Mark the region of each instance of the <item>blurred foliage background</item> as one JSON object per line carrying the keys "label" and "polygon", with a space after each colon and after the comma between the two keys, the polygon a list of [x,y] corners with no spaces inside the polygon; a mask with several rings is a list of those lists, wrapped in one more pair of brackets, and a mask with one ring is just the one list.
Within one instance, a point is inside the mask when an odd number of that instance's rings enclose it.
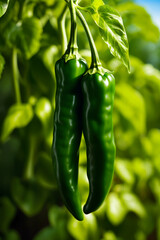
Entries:
{"label": "blurred foliage background", "polygon": [[[52,165],[51,152],[54,106],[55,108],[55,85],[54,65],[61,55],[60,37],[57,20],[64,6],[64,0],[10,0],[8,10],[0,19],[0,131],[1,135],[0,146],[0,240],[90,240],[160,240],[160,108],[160,49],[159,28],[154,25],[150,16],[145,9],[128,0],[104,0],[120,12],[128,35],[130,50],[131,74],[129,74],[121,62],[111,56],[106,45],[101,38],[97,28],[90,16],[84,14],[90,26],[96,45],[104,66],[113,71],[116,79],[116,88],[114,110],[114,130],[117,153],[113,183],[109,194],[101,208],[92,214],[86,215],[84,221],[79,222],[73,218],[63,205],[56,183]],[[82,139],[80,151],[79,182],[82,204],[86,201],[88,194],[88,183],[86,173],[86,157],[84,140]],[[90,55],[89,46],[82,27],[78,20],[78,40],[80,53],[90,62]],[[66,29],[69,37],[70,22],[68,14],[66,21]],[[20,94],[15,98],[15,93],[19,94],[16,79],[20,82]],[[85,6],[89,1],[82,0],[80,5]],[[6,1],[0,1],[1,5]]]}

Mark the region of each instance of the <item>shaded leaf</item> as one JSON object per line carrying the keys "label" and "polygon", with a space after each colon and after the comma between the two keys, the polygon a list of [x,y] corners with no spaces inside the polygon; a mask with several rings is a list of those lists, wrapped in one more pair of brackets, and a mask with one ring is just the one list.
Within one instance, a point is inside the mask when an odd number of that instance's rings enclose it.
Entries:
{"label": "shaded leaf", "polygon": [[40,40],[42,31],[42,27],[40,22],[41,21],[33,17],[31,18],[27,18],[23,19],[23,21],[17,23],[13,26],[8,35],[9,41],[12,45],[14,47],[18,48],[26,58],[29,58],[33,56],[38,50],[40,46]]}
{"label": "shaded leaf", "polygon": [[7,197],[1,197],[0,200],[0,224],[1,222],[0,227],[0,232],[4,232],[3,233],[7,231],[11,222],[12,219],[14,218],[16,210],[12,203],[11,202]]}
{"label": "shaded leaf", "polygon": [[7,10],[9,4],[9,0],[1,0],[0,3],[0,17],[4,15]]}
{"label": "shaded leaf", "polygon": [[62,230],[61,232],[57,231],[58,230],[52,227],[47,227],[43,229],[32,239],[35,240],[45,240],[43,239],[52,240],[68,240],[67,236],[63,234]]}
{"label": "shaded leaf", "polygon": [[17,178],[15,178],[12,182],[12,195],[14,200],[18,206],[25,214],[29,216],[33,216],[39,212],[42,208],[45,202],[48,195],[48,192],[43,188],[36,182],[32,180],[28,181],[23,181]]}
{"label": "shaded leaf", "polygon": [[31,121],[33,117],[33,113],[32,106],[29,104],[18,104],[11,106],[5,119],[3,125],[2,129],[2,133],[1,137],[2,141],[5,141],[12,131],[16,128],[21,128],[26,126]]}
{"label": "shaded leaf", "polygon": [[56,206],[52,206],[49,211],[48,214],[49,221],[52,226],[54,227],[61,224],[59,223],[61,222],[66,222],[67,218],[66,220],[66,212],[65,210],[67,209],[60,207]]}
{"label": "shaded leaf", "polygon": [[57,187],[57,183],[55,174],[53,168],[52,160],[47,154],[43,153],[38,157],[37,163],[35,167],[35,176],[38,182],[44,187],[50,189],[56,188]]}
{"label": "shaded leaf", "polygon": [[7,233],[5,237],[5,240],[20,240],[20,237],[17,231],[13,230],[11,230],[8,232]]}

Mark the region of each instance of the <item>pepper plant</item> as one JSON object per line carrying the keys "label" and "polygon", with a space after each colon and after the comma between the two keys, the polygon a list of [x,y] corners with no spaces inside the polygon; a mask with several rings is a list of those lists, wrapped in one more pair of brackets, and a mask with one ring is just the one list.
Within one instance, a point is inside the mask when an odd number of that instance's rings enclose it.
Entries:
{"label": "pepper plant", "polygon": [[[159,81],[160,81],[158,48],[159,30],[153,23],[149,15],[144,9],[133,2],[125,1],[92,1],[86,0],[73,2],[77,16],[77,42],[79,49],[79,54],[86,60],[90,71],[83,77],[82,84],[83,100],[78,100],[78,117],[74,119],[76,124],[82,124],[84,136],[81,141],[79,155],[79,167],[74,163],[75,180],[79,170],[79,181],[72,184],[79,189],[81,204],[85,204],[89,193],[89,184],[87,179],[86,168],[89,172],[90,185],[94,189],[93,193],[99,191],[98,186],[105,182],[103,176],[99,172],[108,170],[97,162],[98,155],[94,160],[95,154],[99,148],[97,139],[92,143],[88,138],[87,133],[98,135],[96,131],[96,126],[91,130],[91,121],[107,121],[99,115],[99,97],[105,105],[105,99],[101,99],[101,93],[99,89],[91,89],[92,79],[99,84],[99,73],[108,71],[105,75],[107,79],[114,74],[116,83],[113,113],[113,126],[116,148],[115,171],[110,191],[98,210],[84,216],[84,220],[80,222],[73,217],[66,208],[60,194],[52,161],[52,149],[54,118],[56,111],[56,87],[55,64],[66,52],[70,37],[71,16],[67,6],[71,1],[45,0],[38,1],[26,0],[2,0],[0,4],[0,128],[1,135],[0,144],[0,239],[32,239],[36,240],[47,239],[114,239],[132,239],[136,240],[151,239],[159,239],[159,201],[160,197],[159,188],[159,148],[160,140],[159,125],[160,115],[158,110],[160,101]],[[97,94],[96,108],[89,109],[94,112],[93,118],[87,115],[87,101],[91,99],[93,93]],[[128,46],[127,35],[129,40],[131,69],[129,66]],[[60,133],[64,136],[69,132],[65,129]],[[75,154],[76,149],[74,144],[71,154]],[[95,169],[90,168],[92,159],[94,163]],[[64,99],[63,104],[69,103],[68,98]],[[88,122],[80,120],[87,116]],[[92,158],[86,155],[86,151],[90,152]],[[99,67],[99,58],[104,68]],[[108,89],[103,88],[108,98]],[[99,201],[94,195],[89,198]],[[77,134],[76,140],[78,144],[80,138]],[[69,58],[74,53],[67,52]],[[151,52],[154,57],[153,62],[150,57]],[[102,200],[106,193],[106,189],[102,195]],[[61,174],[66,169],[60,168]],[[83,107],[83,115],[79,114]],[[88,76],[90,82],[87,86]],[[89,148],[94,144],[94,149]],[[130,68],[130,74],[126,71]],[[101,119],[94,118],[99,116]]]}

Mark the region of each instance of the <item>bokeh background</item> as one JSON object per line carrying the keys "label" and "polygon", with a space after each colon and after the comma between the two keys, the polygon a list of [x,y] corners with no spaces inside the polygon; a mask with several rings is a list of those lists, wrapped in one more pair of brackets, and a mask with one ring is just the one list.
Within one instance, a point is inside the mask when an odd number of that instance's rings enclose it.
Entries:
{"label": "bokeh background", "polygon": [[[93,213],[86,216],[83,222],[79,222],[72,217],[63,204],[58,190],[52,165],[51,150],[53,127],[53,117],[55,105],[55,84],[54,64],[61,57],[60,35],[57,21],[64,5],[64,0],[10,0],[7,12],[0,19],[0,131],[1,135],[0,144],[0,240],[119,240],[160,240],[160,40],[159,36],[160,28],[160,1],[147,1],[109,0],[104,1],[119,11],[123,19],[129,41],[131,70],[130,75],[119,60],[113,57],[98,33],[98,29],[89,15],[84,13],[88,22],[104,67],[114,72],[116,80],[116,89],[113,119],[115,139],[117,150],[113,183],[109,194],[100,209]],[[80,150],[79,177],[79,187],[83,205],[88,195],[88,182],[86,172],[86,156],[84,139],[82,139]],[[78,40],[80,53],[90,62],[90,52],[88,43],[81,25],[78,20]],[[66,25],[67,36],[69,36],[70,18],[67,14]],[[84,5],[89,1],[85,0],[80,3]],[[18,79],[20,88],[15,87]]]}

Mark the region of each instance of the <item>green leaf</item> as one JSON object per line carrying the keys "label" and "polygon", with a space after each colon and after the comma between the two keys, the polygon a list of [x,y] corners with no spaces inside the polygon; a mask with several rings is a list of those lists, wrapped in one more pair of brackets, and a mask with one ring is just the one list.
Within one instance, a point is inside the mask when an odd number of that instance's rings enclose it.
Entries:
{"label": "green leaf", "polygon": [[121,83],[116,86],[115,103],[114,102],[115,112],[116,116],[117,114],[118,121],[118,125],[115,126],[116,132],[115,130],[115,135],[117,144],[120,149],[125,149],[132,144],[135,138],[136,137],[140,135],[145,133],[146,129],[146,120],[145,103],[143,98],[141,94],[126,83]]}
{"label": "green leaf", "polygon": [[13,178],[17,171],[18,173],[19,169],[21,173],[21,167],[19,163],[18,165],[18,157],[17,159],[18,154],[20,151],[20,144],[21,140],[19,137],[19,139],[12,137],[10,137],[5,143],[1,144],[0,149],[0,195],[9,195],[10,193],[10,186]]}
{"label": "green leaf", "polygon": [[95,217],[92,213],[90,214],[85,216],[85,219],[82,221],[77,221],[75,218],[71,217],[70,221],[69,219],[68,228],[69,232],[73,237],[74,239],[79,240],[88,240],[90,239],[95,240],[99,239],[98,233],[98,229],[97,222]]}
{"label": "green leaf", "polygon": [[57,183],[55,174],[53,168],[52,159],[45,153],[41,153],[37,161],[37,163],[35,167],[35,176],[38,182],[44,187],[50,189],[56,188],[57,187]]}
{"label": "green leaf", "polygon": [[1,0],[0,3],[0,17],[4,15],[7,10],[9,4],[9,0]]}
{"label": "green leaf", "polygon": [[122,193],[121,197],[125,204],[128,210],[131,211],[135,212],[139,217],[145,217],[146,215],[146,211],[143,205],[135,194],[131,193]]}
{"label": "green leaf", "polygon": [[51,117],[52,109],[52,107],[50,101],[46,98],[42,97],[44,98],[40,98],[36,104],[35,109],[35,113],[40,120],[44,126],[45,128],[46,126],[49,122]]}
{"label": "green leaf", "polygon": [[3,197],[1,198],[0,199],[0,224],[1,222],[0,227],[0,232],[6,232],[10,224],[10,223],[15,215],[16,210],[15,209],[15,208],[11,202],[7,197]]}
{"label": "green leaf", "polygon": [[[53,95],[54,91],[54,87],[55,85],[53,75],[49,69],[49,67],[45,65],[47,65],[47,60],[46,55],[44,59],[43,60],[43,56],[39,56],[35,55],[30,61],[30,67],[31,75],[33,79],[33,80],[37,86],[36,89],[40,90],[42,93],[48,96]],[[54,59],[56,57],[50,54],[50,61]],[[52,72],[54,68],[54,67],[52,64]]]}
{"label": "green leaf", "polygon": [[1,137],[2,141],[5,141],[7,138],[15,128],[21,128],[26,126],[31,121],[33,117],[33,113],[32,106],[29,104],[18,104],[11,106],[5,119],[3,125],[2,129],[2,133]]}
{"label": "green leaf", "polygon": [[5,240],[20,240],[20,237],[17,231],[13,230],[11,230],[8,232],[7,233],[5,237]]}
{"label": "green leaf", "polygon": [[107,231],[109,232],[105,232],[103,236],[102,240],[117,240],[117,238],[115,234],[111,231]]}
{"label": "green leaf", "polygon": [[152,177],[154,178],[149,182],[150,188],[155,197],[160,204],[160,186],[159,188],[160,184],[160,179],[156,177]]}
{"label": "green leaf", "polygon": [[123,23],[122,19],[118,12],[109,6],[105,5],[98,8],[98,12],[100,17],[99,19],[99,23],[98,24],[100,28],[100,32],[104,41],[106,42],[112,54],[122,60],[127,69],[130,70],[129,57],[129,48],[127,36]]}
{"label": "green leaf", "polygon": [[66,236],[65,231],[64,233],[62,228],[60,232],[55,228],[51,227],[47,227],[43,229],[32,239],[35,240],[45,240],[43,239],[50,240],[66,240],[70,239]]}
{"label": "green leaf", "polygon": [[92,6],[96,9],[97,9],[101,6],[105,4],[104,3],[102,0],[91,0]]}
{"label": "green leaf", "polygon": [[91,7],[86,8],[91,14],[96,24],[98,25],[102,38],[108,46],[110,51],[111,52],[113,56],[117,57],[122,60],[122,61],[127,68],[129,70],[130,70],[129,57],[129,48],[127,36],[123,23],[123,21],[121,17],[117,11],[108,5],[100,5],[99,1],[94,1]]}
{"label": "green leaf", "polygon": [[134,183],[135,179],[132,168],[132,163],[129,161],[122,159],[116,159],[115,164],[115,170],[118,175],[122,181],[126,182],[127,183],[132,185]]}
{"label": "green leaf", "polygon": [[126,207],[123,203],[121,199],[117,193],[110,193],[106,201],[106,211],[108,218],[114,226],[115,225],[119,225],[124,219],[128,211]]}
{"label": "green leaf", "polygon": [[39,99],[35,107],[35,113],[41,122],[43,126],[44,135],[47,143],[51,146],[53,138],[53,126],[52,122],[53,116],[52,117],[53,113],[52,108],[50,101],[48,99],[43,97]]}
{"label": "green leaf", "polygon": [[5,61],[2,55],[0,53],[0,79],[4,68],[5,62]]}
{"label": "green leaf", "polygon": [[29,58],[33,56],[39,49],[40,45],[40,41],[42,30],[41,21],[33,17],[31,18],[26,18],[19,22],[14,25],[10,31],[8,35],[9,41],[13,47],[15,47],[20,50],[23,55],[27,58]]}
{"label": "green leaf", "polygon": [[48,218],[50,223],[53,227],[59,226],[62,222],[66,224],[66,209],[61,207],[56,206],[52,206],[49,210],[48,214]]}
{"label": "green leaf", "polygon": [[16,203],[21,210],[28,216],[33,216],[37,214],[42,208],[45,202],[48,195],[48,192],[43,188],[36,182],[33,180],[23,181],[17,178],[15,178],[12,182],[12,187],[11,189],[13,198]]}
{"label": "green leaf", "polygon": [[139,178],[143,180],[144,183],[146,181],[154,174],[153,165],[150,160],[144,160],[139,158],[135,158],[132,162],[132,168],[135,173]]}

